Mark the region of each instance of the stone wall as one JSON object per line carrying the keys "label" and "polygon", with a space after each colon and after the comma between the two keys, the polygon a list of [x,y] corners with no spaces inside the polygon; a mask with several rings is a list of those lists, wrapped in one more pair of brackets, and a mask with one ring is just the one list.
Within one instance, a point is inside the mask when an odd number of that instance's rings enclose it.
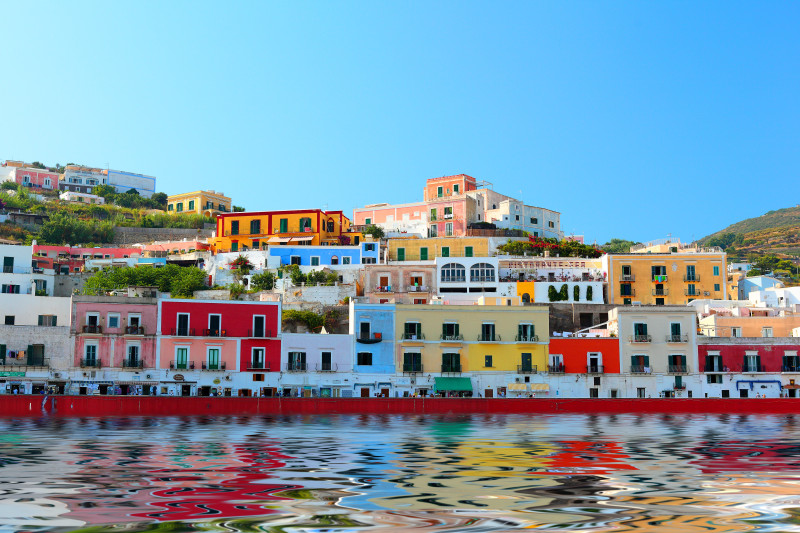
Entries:
{"label": "stone wall", "polygon": [[203,240],[212,236],[213,229],[195,229],[173,228],[155,228],[121,227],[114,227],[114,239],[113,244],[118,245],[127,245],[139,243],[148,243],[156,241],[179,241],[185,239],[199,239]]}
{"label": "stone wall", "polygon": [[[48,327],[38,326],[10,326],[0,325],[0,343],[5,344],[8,350],[27,350],[28,345],[37,344],[44,344],[44,358],[49,360],[50,369],[67,370],[71,365],[73,350],[69,326]],[[6,370],[13,370],[12,362],[8,359]],[[24,360],[19,363],[24,363]]]}
{"label": "stone wall", "polygon": [[574,332],[607,321],[609,311],[618,306],[611,304],[587,304],[549,303],[550,310],[549,321],[551,335],[555,332]]}

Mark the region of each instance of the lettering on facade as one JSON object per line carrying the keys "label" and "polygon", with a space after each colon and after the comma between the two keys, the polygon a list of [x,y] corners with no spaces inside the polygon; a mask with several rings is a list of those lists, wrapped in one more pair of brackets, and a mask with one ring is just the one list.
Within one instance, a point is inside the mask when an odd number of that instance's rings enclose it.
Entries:
{"label": "lettering on facade", "polygon": [[564,259],[539,259],[535,260],[503,260],[499,261],[499,268],[506,268],[529,269],[534,268],[600,268],[599,262],[595,261],[590,261],[578,259],[574,260]]}

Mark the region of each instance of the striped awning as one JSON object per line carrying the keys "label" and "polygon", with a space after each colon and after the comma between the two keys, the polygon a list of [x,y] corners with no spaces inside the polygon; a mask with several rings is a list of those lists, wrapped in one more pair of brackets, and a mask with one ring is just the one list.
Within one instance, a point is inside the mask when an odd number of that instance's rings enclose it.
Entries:
{"label": "striped awning", "polygon": [[527,391],[527,384],[525,383],[509,383],[507,387],[507,391]]}
{"label": "striped awning", "polygon": [[290,242],[291,238],[289,237],[270,237],[267,242],[270,243],[286,243]]}
{"label": "striped awning", "polygon": [[310,241],[314,239],[314,236],[304,236],[300,237],[293,237],[291,238],[291,242],[305,242]]}
{"label": "striped awning", "polygon": [[549,384],[539,383],[532,383],[530,384],[532,392],[533,391],[549,391]]}

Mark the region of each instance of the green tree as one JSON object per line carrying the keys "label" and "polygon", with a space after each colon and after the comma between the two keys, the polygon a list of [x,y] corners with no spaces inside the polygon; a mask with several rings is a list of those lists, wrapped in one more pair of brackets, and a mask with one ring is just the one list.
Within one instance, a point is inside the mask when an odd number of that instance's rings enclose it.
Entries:
{"label": "green tree", "polygon": [[154,286],[163,292],[169,292],[173,297],[191,298],[195,290],[200,290],[206,286],[206,276],[205,272],[195,267],[182,267],[172,264],[162,267],[153,267],[149,266],[106,268],[95,273],[84,283],[84,294],[96,294],[117,289],[123,289],[133,286]]}
{"label": "green tree", "polygon": [[385,232],[381,227],[374,225],[369,225],[363,230],[363,234],[368,235],[366,234],[373,236],[374,239],[383,239],[385,236]]}
{"label": "green tree", "polygon": [[580,299],[580,287],[579,285],[575,285],[573,289],[573,301],[579,301]]}
{"label": "green tree", "polygon": [[165,210],[166,210],[168,202],[168,194],[161,192],[157,192],[152,195],[151,200],[160,206]]}
{"label": "green tree", "polygon": [[633,241],[625,240],[617,238],[614,238],[609,241],[601,246],[602,250],[607,253],[629,253],[631,247],[640,243]]}
{"label": "green tree", "polygon": [[275,283],[275,275],[271,272],[265,272],[260,274],[254,274],[251,279],[251,287],[256,290],[260,291],[264,291],[273,290]]}
{"label": "green tree", "polygon": [[233,205],[232,208],[232,212],[245,212],[245,208],[238,206]]}
{"label": "green tree", "polygon": [[104,184],[95,186],[92,190],[92,194],[102,197],[109,203],[113,202],[116,195],[116,190],[112,186]]}

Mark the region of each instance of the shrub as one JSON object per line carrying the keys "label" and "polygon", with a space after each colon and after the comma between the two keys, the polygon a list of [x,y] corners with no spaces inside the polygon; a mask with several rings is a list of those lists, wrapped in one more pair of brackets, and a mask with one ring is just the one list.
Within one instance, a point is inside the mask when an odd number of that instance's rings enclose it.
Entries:
{"label": "shrub", "polygon": [[573,289],[573,301],[579,301],[580,299],[580,287],[579,285],[575,285]]}

